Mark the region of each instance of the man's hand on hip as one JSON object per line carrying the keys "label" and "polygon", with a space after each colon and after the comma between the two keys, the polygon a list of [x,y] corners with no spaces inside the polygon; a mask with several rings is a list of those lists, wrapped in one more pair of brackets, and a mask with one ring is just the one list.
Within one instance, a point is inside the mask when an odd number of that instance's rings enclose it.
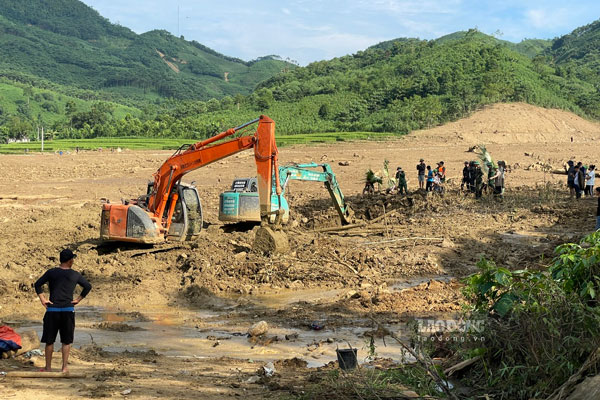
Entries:
{"label": "man's hand on hip", "polygon": [[83,299],[81,296],[77,298],[70,303],[74,305],[80,304],[78,303]]}
{"label": "man's hand on hip", "polygon": [[49,303],[51,305],[53,304],[50,300],[46,300],[44,296],[42,295],[39,296],[41,304],[47,309]]}

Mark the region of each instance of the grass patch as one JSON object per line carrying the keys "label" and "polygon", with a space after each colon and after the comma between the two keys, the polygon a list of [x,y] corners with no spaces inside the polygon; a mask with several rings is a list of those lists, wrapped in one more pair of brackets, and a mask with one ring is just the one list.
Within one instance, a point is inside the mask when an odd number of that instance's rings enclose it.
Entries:
{"label": "grass patch", "polygon": [[424,369],[417,364],[409,364],[387,369],[368,369],[362,368],[349,372],[345,372],[338,369],[327,371],[326,373],[316,374],[311,378],[312,384],[308,385],[303,394],[294,399],[331,399],[335,400],[350,399],[360,399],[369,400],[398,398],[396,399],[414,398],[415,392],[419,396],[429,396],[433,399],[442,396],[436,385]]}

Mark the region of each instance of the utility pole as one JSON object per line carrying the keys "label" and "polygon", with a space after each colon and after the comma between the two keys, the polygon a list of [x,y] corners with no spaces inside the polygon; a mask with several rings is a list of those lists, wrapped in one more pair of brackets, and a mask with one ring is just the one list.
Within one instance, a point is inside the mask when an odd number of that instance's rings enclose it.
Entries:
{"label": "utility pole", "polygon": [[43,153],[44,149],[44,128],[42,125],[41,132],[41,150]]}

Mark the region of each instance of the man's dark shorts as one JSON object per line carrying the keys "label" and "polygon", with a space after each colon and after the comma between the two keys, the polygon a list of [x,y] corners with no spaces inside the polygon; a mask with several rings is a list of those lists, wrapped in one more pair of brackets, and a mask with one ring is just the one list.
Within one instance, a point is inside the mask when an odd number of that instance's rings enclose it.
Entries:
{"label": "man's dark shorts", "polygon": [[575,188],[575,186],[574,181],[568,181],[567,184],[568,188]]}
{"label": "man's dark shorts", "polygon": [[62,344],[72,344],[74,339],[75,319],[75,313],[72,311],[62,311],[56,312],[47,311],[44,316],[43,323],[43,332],[41,342],[48,344],[52,344],[56,341],[57,333],[60,333],[60,339]]}

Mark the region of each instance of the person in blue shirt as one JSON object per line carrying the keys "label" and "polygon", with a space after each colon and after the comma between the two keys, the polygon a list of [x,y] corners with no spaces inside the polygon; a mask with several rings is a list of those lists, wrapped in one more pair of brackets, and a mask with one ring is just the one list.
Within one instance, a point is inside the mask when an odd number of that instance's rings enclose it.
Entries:
{"label": "person in blue shirt", "polygon": [[434,174],[433,169],[432,171],[431,166],[428,165],[426,168],[427,170],[427,176],[426,187],[426,191],[431,191],[433,190]]}

